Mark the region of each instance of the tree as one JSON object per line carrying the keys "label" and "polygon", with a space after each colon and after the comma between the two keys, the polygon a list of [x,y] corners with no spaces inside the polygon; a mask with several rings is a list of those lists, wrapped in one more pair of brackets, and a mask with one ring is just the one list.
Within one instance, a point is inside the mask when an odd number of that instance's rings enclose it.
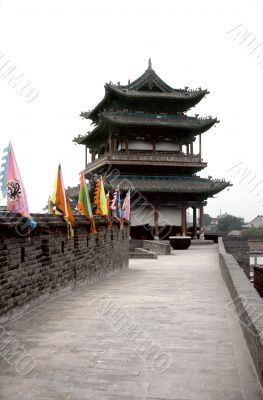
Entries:
{"label": "tree", "polygon": [[241,218],[236,217],[234,216],[228,215],[223,218],[220,218],[218,222],[217,229],[218,232],[221,232],[228,233],[233,230],[237,230],[241,229],[243,219]]}
{"label": "tree", "polygon": [[212,217],[208,214],[204,213],[204,226],[206,227],[211,225]]}

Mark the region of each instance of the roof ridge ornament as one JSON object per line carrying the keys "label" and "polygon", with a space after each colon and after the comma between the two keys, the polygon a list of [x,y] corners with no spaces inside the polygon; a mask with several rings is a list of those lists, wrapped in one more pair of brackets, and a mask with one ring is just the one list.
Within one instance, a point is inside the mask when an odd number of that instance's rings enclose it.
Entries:
{"label": "roof ridge ornament", "polygon": [[152,63],[151,58],[149,58],[148,63],[148,69],[151,70],[152,70]]}

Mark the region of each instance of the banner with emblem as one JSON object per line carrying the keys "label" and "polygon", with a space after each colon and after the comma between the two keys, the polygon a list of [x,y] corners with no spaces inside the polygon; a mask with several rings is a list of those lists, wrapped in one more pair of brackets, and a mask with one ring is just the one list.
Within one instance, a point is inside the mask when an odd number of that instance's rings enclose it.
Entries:
{"label": "banner with emblem", "polygon": [[4,197],[7,197],[7,210],[20,214],[28,220],[28,226],[32,229],[36,226],[36,222],[30,216],[26,192],[23,183],[18,167],[12,145],[10,141],[8,149],[4,149],[4,155],[1,166],[3,169],[1,172],[0,181],[2,193]]}

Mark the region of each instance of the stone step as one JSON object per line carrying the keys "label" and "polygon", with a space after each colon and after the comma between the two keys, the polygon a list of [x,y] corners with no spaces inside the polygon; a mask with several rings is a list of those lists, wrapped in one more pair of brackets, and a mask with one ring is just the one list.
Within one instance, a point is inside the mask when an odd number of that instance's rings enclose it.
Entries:
{"label": "stone step", "polygon": [[196,239],[192,239],[191,241],[191,245],[210,245],[214,244],[214,241],[212,240]]}
{"label": "stone step", "polygon": [[129,254],[129,259],[157,259],[157,254],[151,251],[141,248],[137,248],[133,249],[130,249]]}

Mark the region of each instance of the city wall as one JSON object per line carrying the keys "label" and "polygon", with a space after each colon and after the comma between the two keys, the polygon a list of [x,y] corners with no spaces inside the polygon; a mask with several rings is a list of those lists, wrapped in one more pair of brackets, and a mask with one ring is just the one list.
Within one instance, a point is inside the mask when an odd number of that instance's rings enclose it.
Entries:
{"label": "city wall", "polygon": [[116,222],[112,220],[112,229],[107,229],[107,222],[102,218],[96,218],[98,234],[89,233],[90,223],[80,216],[76,218],[75,233],[74,238],[68,239],[67,225],[61,216],[42,214],[33,215],[38,225],[33,231],[29,230],[21,219],[15,215],[0,213],[0,322],[6,322],[36,305],[66,290],[71,290],[80,285],[91,284],[128,267],[129,238],[127,225],[121,230]]}
{"label": "city wall", "polygon": [[232,255],[226,252],[222,238],[218,238],[219,248],[219,258],[222,275],[232,298],[232,301],[226,304],[226,309],[238,318],[245,338],[252,357],[261,383],[263,384],[263,300],[251,283],[247,278],[235,259]]}
{"label": "city wall", "polygon": [[238,264],[244,271],[249,280],[250,276],[250,264],[249,251],[250,251],[246,236],[240,236],[224,235],[223,237],[223,241],[226,252],[231,254],[234,257]]}

